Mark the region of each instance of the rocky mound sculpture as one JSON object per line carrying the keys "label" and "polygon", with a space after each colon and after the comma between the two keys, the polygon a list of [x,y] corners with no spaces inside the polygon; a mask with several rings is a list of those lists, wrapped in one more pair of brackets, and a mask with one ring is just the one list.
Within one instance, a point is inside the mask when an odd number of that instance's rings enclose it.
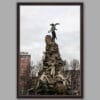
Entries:
{"label": "rocky mound sculpture", "polygon": [[57,72],[63,72],[64,70],[63,65],[64,67],[64,63],[60,56],[59,49],[57,43],[53,41],[52,40],[50,35],[47,35],[45,39],[46,45],[45,60],[44,58],[43,63],[44,67],[43,70],[47,72],[48,71],[52,77],[53,78],[55,78],[53,77],[59,73]]}
{"label": "rocky mound sculpture", "polygon": [[64,94],[65,88],[65,80],[66,80],[64,76],[64,62],[61,57],[59,51],[58,44],[54,41],[52,41],[52,37],[50,35],[46,35],[45,40],[46,45],[45,50],[45,56],[43,60],[43,69],[39,74],[39,80],[36,87],[38,89],[38,93],[36,94],[45,94],[43,95],[50,94],[48,95],[53,94],[51,95],[56,94]]}

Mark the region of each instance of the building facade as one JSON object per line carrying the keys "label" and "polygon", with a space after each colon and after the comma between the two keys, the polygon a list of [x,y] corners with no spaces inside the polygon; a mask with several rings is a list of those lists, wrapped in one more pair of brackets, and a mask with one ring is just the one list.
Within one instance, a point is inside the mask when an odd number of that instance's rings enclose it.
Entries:
{"label": "building facade", "polygon": [[18,81],[19,85],[18,83],[19,89],[19,94],[21,95],[25,95],[27,92],[28,87],[29,88],[28,82],[30,79],[30,69],[31,59],[31,55],[30,55],[26,52],[21,52],[19,56],[19,72],[18,70],[19,74],[18,73],[19,77],[18,75],[19,79],[19,83]]}

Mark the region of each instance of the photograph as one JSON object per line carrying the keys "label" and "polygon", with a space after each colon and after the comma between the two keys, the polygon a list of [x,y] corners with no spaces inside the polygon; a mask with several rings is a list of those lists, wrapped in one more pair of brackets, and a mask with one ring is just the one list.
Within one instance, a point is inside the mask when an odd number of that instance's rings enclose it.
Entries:
{"label": "photograph", "polygon": [[60,3],[31,3],[33,2],[27,3],[20,3],[20,2],[16,4],[17,10],[17,72],[17,85],[16,89],[17,93],[17,98],[83,98],[83,84],[84,80],[83,75],[83,43],[83,4],[82,2]]}

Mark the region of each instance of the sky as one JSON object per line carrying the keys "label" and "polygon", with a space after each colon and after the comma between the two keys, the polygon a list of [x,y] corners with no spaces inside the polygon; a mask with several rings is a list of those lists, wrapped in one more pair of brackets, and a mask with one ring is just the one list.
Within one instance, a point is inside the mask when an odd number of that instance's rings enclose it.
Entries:
{"label": "sky", "polygon": [[48,33],[48,29],[49,31],[51,27],[50,24],[53,23],[59,23],[61,24],[56,27],[58,29],[56,32],[57,38],[56,42],[59,46],[59,50],[62,58],[63,60],[67,60],[68,62],[73,59],[78,59],[80,62],[80,6],[31,6],[25,6],[25,5],[20,7],[20,51],[23,52],[29,52],[30,55],[31,53],[31,59],[33,62],[33,64],[37,64],[42,58],[43,56],[43,52],[45,52],[45,36],[47,35],[51,35],[51,33]]}

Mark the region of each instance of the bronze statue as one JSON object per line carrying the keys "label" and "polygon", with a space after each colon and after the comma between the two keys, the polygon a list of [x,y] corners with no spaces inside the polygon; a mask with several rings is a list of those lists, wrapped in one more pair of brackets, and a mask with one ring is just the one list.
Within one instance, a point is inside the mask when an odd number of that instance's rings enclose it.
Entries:
{"label": "bronze statue", "polygon": [[55,37],[57,39],[55,31],[56,29],[57,31],[56,26],[57,25],[59,25],[59,23],[53,24],[54,23],[50,24],[51,26],[50,32],[49,30],[48,33],[50,33],[51,31],[52,35],[52,41],[55,41]]}

